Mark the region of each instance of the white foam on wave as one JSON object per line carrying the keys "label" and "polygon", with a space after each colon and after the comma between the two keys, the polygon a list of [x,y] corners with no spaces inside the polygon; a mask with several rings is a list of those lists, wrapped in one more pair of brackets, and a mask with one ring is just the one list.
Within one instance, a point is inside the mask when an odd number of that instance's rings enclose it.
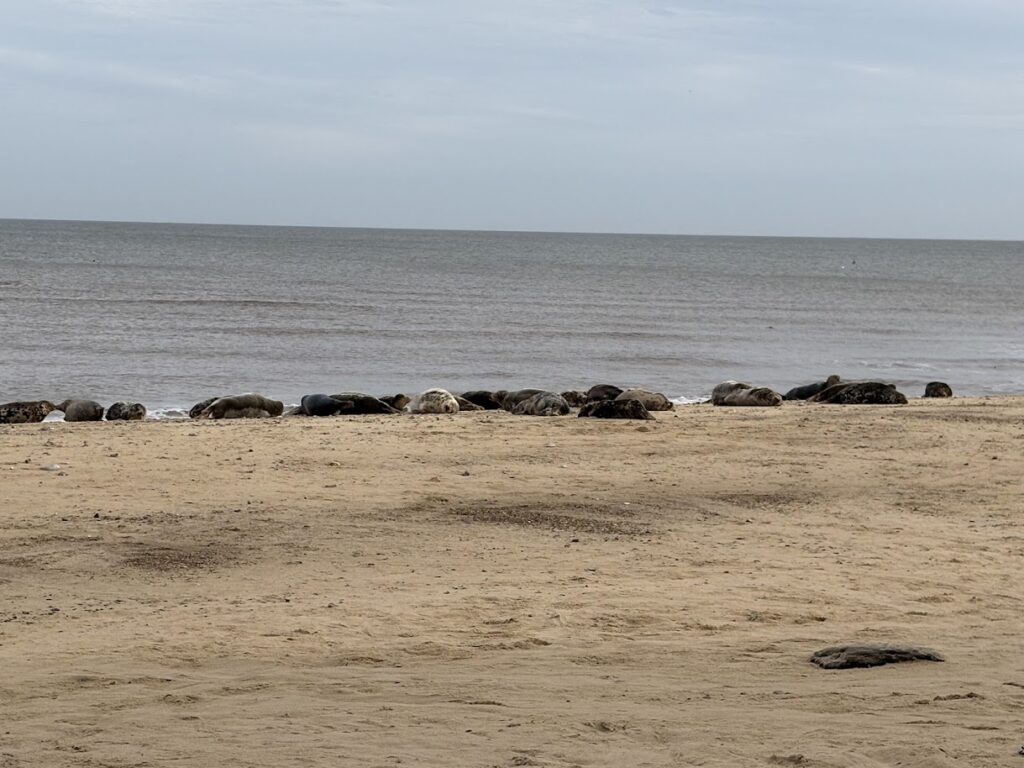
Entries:
{"label": "white foam on wave", "polygon": [[675,406],[690,405],[704,403],[709,401],[709,397],[698,397],[696,398],[692,397],[680,396],[673,398],[669,398],[670,402]]}

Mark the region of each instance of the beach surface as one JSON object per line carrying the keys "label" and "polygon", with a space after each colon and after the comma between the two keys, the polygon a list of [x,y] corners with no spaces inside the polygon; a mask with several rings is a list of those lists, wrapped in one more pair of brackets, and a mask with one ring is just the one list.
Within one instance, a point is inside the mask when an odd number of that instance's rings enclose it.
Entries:
{"label": "beach surface", "polygon": [[[62,423],[0,427],[0,767],[58,766],[790,766],[870,768],[1010,765],[1024,740],[1024,597],[1019,576],[1024,565],[1024,397],[913,402],[901,407],[792,404],[772,409],[687,406],[645,422],[518,417],[503,413],[218,422]],[[947,660],[842,671],[823,671],[807,662],[812,652],[835,643],[899,642],[932,648]]]}

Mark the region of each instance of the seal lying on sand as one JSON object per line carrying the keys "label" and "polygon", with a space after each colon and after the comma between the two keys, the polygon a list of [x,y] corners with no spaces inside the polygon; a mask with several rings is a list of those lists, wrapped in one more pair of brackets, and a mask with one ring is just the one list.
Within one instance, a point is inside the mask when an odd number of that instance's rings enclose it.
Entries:
{"label": "seal lying on sand", "polygon": [[421,414],[432,413],[456,413],[460,410],[458,402],[452,394],[446,390],[438,388],[434,388],[413,396],[406,407],[409,412]]}
{"label": "seal lying on sand", "polygon": [[512,391],[499,390],[493,393],[495,400],[500,404],[502,408],[508,411],[512,411],[515,407],[519,403],[545,391],[540,389],[529,388]]}
{"label": "seal lying on sand", "polygon": [[838,384],[823,390],[808,400],[812,402],[835,404],[877,404],[890,405],[907,403],[907,398],[901,393],[897,391],[895,385],[878,382],[853,382]]}
{"label": "seal lying on sand", "polygon": [[143,404],[139,403],[116,402],[107,409],[106,416],[106,420],[111,421],[122,420],[127,421],[144,419],[147,414],[147,410]]}
{"label": "seal lying on sand", "polygon": [[70,422],[99,421],[103,419],[104,407],[95,401],[87,400],[68,399],[55,406],[55,410],[63,411],[65,415],[65,421]]}
{"label": "seal lying on sand", "polygon": [[258,394],[249,393],[240,395],[218,398],[204,408],[198,418],[217,419],[256,418],[264,418],[281,416],[283,412],[283,402],[269,399]]}
{"label": "seal lying on sand", "polygon": [[461,397],[478,406],[485,410],[498,410],[502,407],[499,401],[495,397],[495,393],[488,391],[470,391],[462,393]]}
{"label": "seal lying on sand", "polygon": [[954,396],[950,386],[943,382],[929,382],[926,386],[923,397],[928,398],[948,398]]}
{"label": "seal lying on sand", "polygon": [[386,395],[379,398],[378,399],[396,410],[401,411],[408,405],[410,398],[404,394],[399,393],[395,395]]}
{"label": "seal lying on sand", "polygon": [[348,414],[358,415],[375,414],[392,414],[400,412],[387,403],[377,398],[367,394],[352,392],[343,392],[328,396],[334,400],[349,404],[342,412]]}
{"label": "seal lying on sand", "polygon": [[218,397],[211,397],[192,406],[192,407],[189,411],[189,417],[193,419],[200,418],[202,412],[214,402],[220,398]]}
{"label": "seal lying on sand", "polygon": [[612,419],[628,419],[653,420],[654,418],[647,410],[641,401],[633,399],[617,399],[615,400],[598,400],[584,405],[580,410],[578,416],[582,417]]}
{"label": "seal lying on sand", "polygon": [[43,400],[39,401],[19,401],[0,404],[0,424],[13,424],[36,423],[42,422],[48,414],[57,409],[50,401]]}
{"label": "seal lying on sand", "polygon": [[603,384],[591,387],[585,394],[586,402],[593,402],[603,400],[613,400],[623,392],[623,389],[614,385]]}
{"label": "seal lying on sand", "polygon": [[755,387],[731,380],[717,385],[712,392],[712,404],[718,406],[780,406],[783,400],[782,396],[773,390],[763,387]]}
{"label": "seal lying on sand", "polygon": [[518,415],[547,416],[565,415],[569,413],[570,407],[564,397],[554,392],[542,391],[526,399],[520,401],[512,408],[511,413]]}
{"label": "seal lying on sand", "polygon": [[481,406],[476,404],[462,396],[455,394],[453,394],[459,405],[460,412],[465,411],[477,411],[486,410]]}
{"label": "seal lying on sand", "polygon": [[587,401],[586,394],[582,392],[574,390],[561,392],[562,397],[568,402],[571,407],[578,408],[586,404]]}
{"label": "seal lying on sand", "polygon": [[312,394],[301,397],[300,407],[295,411],[295,415],[303,415],[321,417],[326,417],[351,411],[351,402],[337,400],[325,394]]}
{"label": "seal lying on sand", "polygon": [[673,409],[673,404],[663,393],[656,393],[640,389],[629,389],[618,395],[614,400],[636,400],[642,403],[647,411],[665,411]]}
{"label": "seal lying on sand", "polygon": [[841,379],[838,375],[833,374],[828,377],[826,381],[795,387],[791,389],[783,396],[784,400],[806,400],[827,388],[840,383]]}

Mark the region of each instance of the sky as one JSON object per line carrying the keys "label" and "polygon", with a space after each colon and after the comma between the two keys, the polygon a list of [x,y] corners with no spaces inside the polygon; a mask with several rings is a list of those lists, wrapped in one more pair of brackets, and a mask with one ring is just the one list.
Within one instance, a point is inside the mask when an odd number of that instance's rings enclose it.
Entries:
{"label": "sky", "polygon": [[0,217],[337,226],[705,234],[1024,239],[1024,3],[1019,0],[559,0],[0,0]]}

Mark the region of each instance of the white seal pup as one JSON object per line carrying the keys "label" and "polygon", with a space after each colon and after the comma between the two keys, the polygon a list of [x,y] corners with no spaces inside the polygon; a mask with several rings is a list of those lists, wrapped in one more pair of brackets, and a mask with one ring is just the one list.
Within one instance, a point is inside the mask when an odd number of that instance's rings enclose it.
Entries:
{"label": "white seal pup", "polygon": [[438,414],[446,413],[451,414],[456,413],[460,410],[458,401],[452,394],[446,390],[438,388],[433,388],[412,396],[406,408],[410,413],[419,414],[425,414],[429,413]]}

